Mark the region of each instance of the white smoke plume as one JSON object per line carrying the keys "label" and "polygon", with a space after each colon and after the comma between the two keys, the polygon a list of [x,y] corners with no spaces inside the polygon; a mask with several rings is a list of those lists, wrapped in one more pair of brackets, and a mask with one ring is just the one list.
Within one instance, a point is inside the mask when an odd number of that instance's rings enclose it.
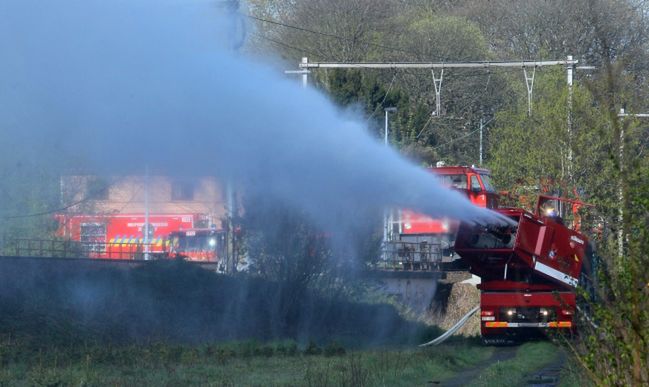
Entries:
{"label": "white smoke plume", "polygon": [[361,209],[377,209],[385,207],[407,207],[430,214],[468,220],[494,219],[490,212],[472,206],[463,196],[439,186],[429,173],[413,165],[368,135],[362,117],[346,117],[324,96],[314,90],[301,88],[295,80],[285,79],[278,70],[233,52],[229,46],[232,24],[214,2],[201,0],[62,0],[58,1],[4,0],[0,3],[0,136],[3,148],[21,157],[76,160],[85,167],[107,173],[142,173],[145,164],[154,170],[180,175],[214,175],[233,181],[242,189],[275,197],[303,211],[323,226],[331,226],[354,216]]}

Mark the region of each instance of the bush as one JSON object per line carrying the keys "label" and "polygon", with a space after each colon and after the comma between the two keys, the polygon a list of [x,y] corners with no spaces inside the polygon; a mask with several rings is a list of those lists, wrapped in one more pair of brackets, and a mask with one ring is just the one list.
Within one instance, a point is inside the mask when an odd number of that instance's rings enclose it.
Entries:
{"label": "bush", "polygon": [[346,352],[345,348],[339,343],[335,341],[333,341],[326,345],[323,351],[324,355],[328,357],[337,356],[341,356],[345,354]]}
{"label": "bush", "polygon": [[[248,348],[232,347],[235,352],[252,356],[258,353],[295,355],[297,347],[294,342],[262,349],[259,343],[306,337],[320,343],[336,340],[345,345],[381,344],[418,342],[417,334],[426,328],[423,324],[407,321],[391,305],[354,302],[345,296],[327,297],[313,289],[296,294],[286,290],[284,284],[244,275],[236,276],[219,275],[185,262],[159,261],[128,270],[108,264],[100,264],[89,261],[82,265],[73,261],[4,261],[0,262],[0,334],[27,341],[37,347],[65,347],[75,344],[119,345],[155,343],[206,344],[255,339],[257,343],[240,344]],[[151,354],[166,359],[181,358],[179,353]]]}
{"label": "bush", "polygon": [[321,354],[321,350],[315,342],[311,340],[308,344],[304,351],[305,356],[306,355],[317,355]]}
{"label": "bush", "polygon": [[298,347],[296,343],[292,341],[287,341],[289,342],[280,342],[276,344],[275,348],[275,352],[280,355],[287,356],[295,356],[298,352]]}
{"label": "bush", "polygon": [[272,357],[274,354],[274,347],[270,345],[266,345],[259,347],[257,354],[266,357]]}

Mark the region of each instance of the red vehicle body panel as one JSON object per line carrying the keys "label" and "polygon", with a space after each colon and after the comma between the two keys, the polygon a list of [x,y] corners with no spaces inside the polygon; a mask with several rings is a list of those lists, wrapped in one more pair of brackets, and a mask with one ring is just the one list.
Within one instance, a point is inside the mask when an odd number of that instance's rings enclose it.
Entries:
{"label": "red vehicle body panel", "polygon": [[554,293],[550,292],[485,292],[482,296],[482,304],[483,309],[494,309],[509,305],[541,306],[553,305],[558,307],[570,304],[574,305],[575,301],[575,294],[571,292],[558,292]]}
{"label": "red vehicle body panel", "polygon": [[[119,237],[124,238],[143,238],[142,229],[145,223],[145,216],[142,214],[117,214],[115,215],[74,215],[70,216],[62,215],[57,215],[60,225],[58,236],[64,237],[68,237],[72,240],[79,241],[81,237],[81,226],[85,224],[101,224],[106,226],[106,238],[103,242],[107,242],[111,239]],[[154,228],[154,236],[166,236],[171,232],[186,228],[192,228],[198,215],[194,214],[155,214],[149,216],[149,222]]]}
{"label": "red vehicle body panel", "polygon": [[[92,258],[133,259],[135,253],[143,253],[145,214],[84,215],[55,215],[60,224],[56,236],[90,245],[90,250]],[[148,217],[152,230],[152,236],[149,240],[148,252],[158,254],[167,252],[165,239],[171,232],[194,227],[195,223],[202,217],[198,214],[153,214]]]}
{"label": "red vehicle body panel", "polygon": [[[516,329],[525,328],[537,329],[542,328],[573,329],[573,318],[576,304],[574,292],[490,292],[482,291],[480,300],[481,306],[481,335],[486,338],[505,335]],[[506,311],[513,311],[509,315]]]}
{"label": "red vehicle body panel", "polygon": [[402,234],[420,235],[425,234],[433,234],[452,233],[456,232],[459,224],[459,222],[448,219],[434,219],[426,215],[420,214],[410,210],[400,210],[400,218],[402,226]]}
{"label": "red vehicle body panel", "polygon": [[[498,194],[493,190],[489,190],[482,180],[482,175],[489,175],[489,171],[485,169],[461,166],[451,166],[445,167],[429,168],[429,171],[437,175],[441,180],[442,184],[466,194],[470,201],[475,205],[482,207],[493,208],[497,206],[498,202]],[[410,210],[405,209],[400,211],[401,230],[401,234],[406,235],[447,234],[456,234],[460,222],[449,219],[434,219],[426,215],[420,214]]]}
{"label": "red vehicle body panel", "polygon": [[518,222],[516,229],[463,224],[460,228],[455,244],[455,251],[471,265],[472,272],[482,278],[483,282],[509,279],[515,281],[530,278],[532,284],[550,282],[558,286],[570,289],[577,285],[585,256],[588,239],[581,234],[552,219],[538,217],[521,209],[498,209],[496,211]]}

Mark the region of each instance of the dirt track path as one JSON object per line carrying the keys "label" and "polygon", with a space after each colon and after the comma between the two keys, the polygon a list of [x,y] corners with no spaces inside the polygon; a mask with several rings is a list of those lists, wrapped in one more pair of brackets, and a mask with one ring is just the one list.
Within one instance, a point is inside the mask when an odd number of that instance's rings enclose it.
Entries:
{"label": "dirt track path", "polygon": [[553,387],[559,384],[561,370],[565,363],[566,359],[566,354],[560,350],[560,354],[555,361],[540,370],[537,371],[527,377],[526,380],[528,387]]}
{"label": "dirt track path", "polygon": [[[514,358],[519,346],[509,346],[507,347],[494,347],[494,351],[491,357],[482,363],[475,367],[461,372],[451,379],[441,383],[439,385],[447,387],[454,387],[467,385],[476,379],[481,372],[495,363],[508,360]],[[524,385],[528,387],[554,387],[558,385],[560,377],[560,373],[566,359],[565,353],[560,350],[560,354],[555,361],[541,369],[530,374],[525,378]]]}
{"label": "dirt track path", "polygon": [[485,369],[494,363],[507,360],[515,357],[518,347],[516,346],[509,346],[505,347],[494,347],[494,351],[491,357],[474,368],[460,372],[455,377],[440,384],[441,386],[450,387],[464,386],[472,381]]}

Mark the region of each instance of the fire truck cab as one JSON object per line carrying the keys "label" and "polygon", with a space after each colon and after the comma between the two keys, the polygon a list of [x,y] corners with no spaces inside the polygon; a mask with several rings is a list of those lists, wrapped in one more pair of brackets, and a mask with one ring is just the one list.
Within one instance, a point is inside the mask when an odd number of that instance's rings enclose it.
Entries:
{"label": "fire truck cab", "polygon": [[210,262],[219,262],[221,258],[225,256],[225,252],[226,244],[224,231],[211,228],[191,228],[193,229],[181,230],[170,233],[168,237],[169,244],[170,256],[181,258],[191,261]]}
{"label": "fire truck cab", "polygon": [[429,170],[438,176],[442,184],[449,187],[460,191],[466,194],[471,202],[477,206],[488,208],[494,208],[498,206],[498,194],[491,182],[489,170],[482,168],[462,166],[440,166]]}
{"label": "fire truck cab", "polygon": [[[460,223],[449,218],[434,219],[426,215],[420,214],[410,210],[404,209],[398,211],[398,227],[399,241],[410,243],[440,244],[443,257],[453,257],[453,243]],[[438,163],[437,167],[429,168],[430,172],[434,174],[442,185],[465,194],[474,205],[487,208],[496,208],[498,204],[498,194],[491,182],[490,173],[487,169],[465,166],[445,166]]]}

